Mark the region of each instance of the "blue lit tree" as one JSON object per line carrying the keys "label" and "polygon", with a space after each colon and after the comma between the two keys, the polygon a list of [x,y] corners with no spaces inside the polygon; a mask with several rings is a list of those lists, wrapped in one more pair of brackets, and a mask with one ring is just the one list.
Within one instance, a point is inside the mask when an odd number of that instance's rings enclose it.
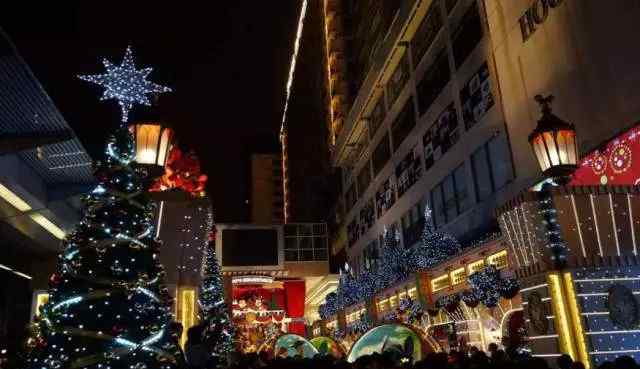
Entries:
{"label": "blue lit tree", "polygon": [[205,249],[201,274],[202,278],[199,290],[198,302],[200,310],[200,320],[205,325],[204,337],[203,341],[208,348],[212,356],[214,365],[221,367],[226,365],[228,356],[235,348],[233,340],[234,334],[234,328],[229,317],[227,306],[224,299],[224,287],[221,275],[221,271],[215,253],[215,231],[211,214],[209,213],[210,229],[213,228]]}
{"label": "blue lit tree", "polygon": [[452,235],[435,231],[432,218],[432,210],[427,206],[424,213],[425,223],[420,244],[410,249],[409,256],[409,263],[412,271],[417,271],[429,268],[459,253],[462,250],[460,244]]}
{"label": "blue lit tree", "polygon": [[385,229],[383,246],[381,250],[381,264],[378,270],[378,278],[380,285],[378,286],[378,290],[385,288],[392,284],[404,279],[408,277],[409,271],[406,256],[406,250],[400,246],[400,241],[399,232],[387,230]]}

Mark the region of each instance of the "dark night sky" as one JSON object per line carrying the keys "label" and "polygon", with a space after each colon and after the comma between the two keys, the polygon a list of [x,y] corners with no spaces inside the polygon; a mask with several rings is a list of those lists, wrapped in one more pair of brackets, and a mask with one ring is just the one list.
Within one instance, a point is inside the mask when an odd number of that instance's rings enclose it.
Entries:
{"label": "dark night sky", "polygon": [[277,135],[284,98],[284,88],[300,4],[299,0],[245,0],[217,1],[205,2],[145,2],[146,8],[138,1],[117,2],[59,1],[52,5],[34,4],[16,8],[16,2],[0,14],[0,25],[8,34],[69,123],[94,157],[101,154],[103,141],[119,120],[119,109],[115,101],[99,102],[101,88],[76,79],[74,75],[103,73],[102,57],[119,64],[127,44],[133,45],[137,68],[147,66],[155,68],[150,78],[154,82],[173,87],[174,93],[160,97],[159,113],[173,125],[182,143],[196,150],[209,176],[209,193],[213,199],[218,221],[243,221],[246,211],[244,204],[248,166],[246,159],[251,150],[277,150]]}

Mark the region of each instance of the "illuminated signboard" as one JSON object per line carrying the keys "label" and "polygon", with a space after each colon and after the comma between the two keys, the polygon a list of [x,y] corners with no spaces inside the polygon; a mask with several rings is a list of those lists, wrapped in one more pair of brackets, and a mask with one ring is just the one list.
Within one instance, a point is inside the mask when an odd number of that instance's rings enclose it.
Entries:
{"label": "illuminated signboard", "polygon": [[602,147],[593,151],[583,158],[580,163],[578,168],[572,176],[571,185],[583,186],[600,185],[640,185],[640,125],[637,125],[631,129],[611,140]]}

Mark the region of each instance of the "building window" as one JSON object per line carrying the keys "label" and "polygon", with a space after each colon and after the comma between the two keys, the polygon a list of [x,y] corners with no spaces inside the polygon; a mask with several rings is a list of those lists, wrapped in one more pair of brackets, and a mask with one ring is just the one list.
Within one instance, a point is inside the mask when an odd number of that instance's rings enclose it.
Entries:
{"label": "building window", "polygon": [[482,201],[489,197],[493,192],[493,186],[490,169],[488,154],[485,145],[483,145],[472,154],[471,160],[474,178],[476,195],[478,201]]}
{"label": "building window", "polygon": [[368,160],[367,160],[365,164],[361,170],[360,171],[357,177],[358,187],[358,192],[363,196],[368,187],[371,181],[371,175],[370,164]]}
{"label": "building window", "polygon": [[417,86],[417,92],[418,104],[420,115],[422,115],[427,112],[432,103],[433,103],[450,80],[450,69],[446,47],[440,52],[436,58],[426,71],[422,79]]}
{"label": "building window", "polygon": [[446,217],[445,208],[443,200],[443,193],[442,184],[440,183],[434,187],[431,191],[431,202],[432,206],[434,226],[438,227],[446,223]]}
{"label": "building window", "polygon": [[489,256],[487,259],[487,264],[492,265],[493,265],[498,269],[502,269],[508,266],[507,254],[507,250],[503,250],[499,252]]}
{"label": "building window", "polygon": [[414,206],[403,216],[401,220],[403,232],[404,247],[408,249],[420,241],[423,229],[424,229],[424,215],[423,217],[424,210],[421,203],[419,203]]}
{"label": "building window", "polygon": [[394,151],[396,151],[401,144],[415,126],[416,124],[413,99],[410,97],[405,104],[402,110],[395,119],[391,128]]}
{"label": "building window", "polygon": [[476,2],[474,1],[472,6],[467,11],[460,21],[458,26],[452,36],[452,43],[454,58],[456,69],[460,67],[475,48],[483,36],[483,31],[481,21]]}
{"label": "building window", "polygon": [[369,270],[376,270],[378,266],[379,255],[378,252],[378,240],[374,240],[368,243],[363,251],[363,255],[364,263],[365,268]]}
{"label": "building window", "polygon": [[391,153],[389,143],[389,135],[388,133],[383,136],[381,140],[377,145],[373,153],[372,158],[373,171],[375,176],[382,170],[388,161],[390,157]]}
{"label": "building window", "polygon": [[284,227],[284,245],[285,261],[323,261],[328,260],[328,243],[325,224],[289,224]]}
{"label": "building window", "polygon": [[396,198],[395,190],[393,185],[391,182],[392,178],[391,176],[385,181],[384,181],[376,193],[376,202],[377,218],[381,217],[387,210],[391,208],[395,202]]}
{"label": "building window", "polygon": [[400,94],[406,83],[409,77],[409,64],[407,58],[407,54],[405,53],[386,85],[386,93],[390,107],[393,105]]}
{"label": "building window", "polygon": [[510,151],[504,134],[500,134],[491,138],[491,139],[472,154],[472,165],[477,198],[480,202],[488,197],[494,192],[502,188],[513,179],[513,168],[512,168]]}
{"label": "building window", "polygon": [[453,175],[454,179],[456,196],[458,207],[460,214],[470,208],[471,203],[471,199],[467,190],[466,171],[464,164],[456,168]]}
{"label": "building window", "polygon": [[424,152],[425,158],[425,167],[427,170],[433,166],[435,162],[441,158],[459,139],[460,136],[458,128],[458,123],[457,114],[453,101],[438,117],[427,131],[423,137]]}
{"label": "building window", "polygon": [[453,179],[453,175],[447,175],[442,183],[443,195],[444,206],[444,210],[447,221],[451,221],[456,217],[458,213],[457,208],[457,203],[455,193],[455,188]]}
{"label": "building window", "polygon": [[467,191],[465,171],[464,165],[460,165],[451,173],[444,178],[441,183],[436,186],[431,192],[434,215],[434,219],[437,226],[441,226],[446,223],[451,221],[469,207],[470,203]]}
{"label": "building window", "polygon": [[385,96],[381,95],[373,109],[369,118],[370,130],[370,136],[372,137],[374,136],[384,120],[385,114],[384,97]]}
{"label": "building window", "polygon": [[354,206],[358,199],[356,190],[355,185],[356,184],[351,184],[348,189],[345,195],[345,201],[347,209],[347,211],[351,209]]}
{"label": "building window", "polygon": [[473,126],[478,123],[494,104],[494,98],[492,92],[489,70],[486,61],[473,76],[468,80],[460,91],[460,97],[465,128],[469,129]]}
{"label": "building window", "polygon": [[413,37],[411,43],[414,68],[418,65],[423,56],[432,44],[434,41],[443,24],[439,8],[437,2],[433,2],[419,27]]}
{"label": "building window", "polygon": [[422,173],[420,160],[416,150],[417,146],[415,146],[395,168],[396,179],[397,185],[398,197],[400,197],[420,179]]}
{"label": "building window", "polygon": [[373,199],[369,199],[363,206],[359,213],[360,221],[361,226],[360,235],[362,235],[372,226],[375,221],[375,213],[374,208]]}
{"label": "building window", "polygon": [[431,283],[432,288],[432,292],[436,292],[444,289],[448,287],[449,287],[449,276],[450,275],[446,274],[432,280]]}
{"label": "building window", "polygon": [[493,178],[493,182],[496,190],[499,190],[513,179],[513,168],[511,162],[511,155],[505,133],[491,138],[488,143],[488,150],[491,163]]}
{"label": "building window", "polygon": [[360,226],[356,218],[347,225],[347,228],[348,246],[351,247],[356,243],[360,236]]}
{"label": "building window", "polygon": [[451,275],[451,284],[455,286],[456,285],[463,283],[466,281],[466,272],[464,267],[455,270],[450,273]]}
{"label": "building window", "polygon": [[470,275],[476,272],[480,271],[484,268],[485,262],[484,264],[484,260],[479,260],[472,263],[468,264],[467,268],[468,270],[468,274]]}

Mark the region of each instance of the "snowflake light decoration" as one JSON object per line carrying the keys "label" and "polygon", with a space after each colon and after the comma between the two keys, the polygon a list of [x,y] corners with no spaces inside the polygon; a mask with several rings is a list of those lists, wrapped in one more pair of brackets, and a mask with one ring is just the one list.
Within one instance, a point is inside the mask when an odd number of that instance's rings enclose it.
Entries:
{"label": "snowflake light decoration", "polygon": [[103,58],[103,64],[107,73],[92,75],[77,75],[80,79],[100,85],[105,88],[101,100],[116,99],[121,107],[121,121],[124,123],[128,121],[128,115],[134,104],[151,105],[150,101],[147,94],[152,93],[158,93],[171,92],[170,88],[153,83],[146,79],[153,69],[148,67],[136,71],[132,49],[128,46],[122,62],[118,67],[109,61]]}

